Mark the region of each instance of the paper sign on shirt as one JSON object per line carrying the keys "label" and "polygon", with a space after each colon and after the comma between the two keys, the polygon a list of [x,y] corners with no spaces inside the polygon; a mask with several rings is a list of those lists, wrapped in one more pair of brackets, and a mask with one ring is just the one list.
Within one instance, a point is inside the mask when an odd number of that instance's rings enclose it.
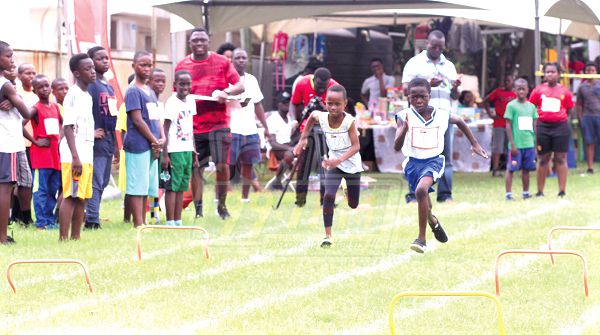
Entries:
{"label": "paper sign on shirt", "polygon": [[118,116],[119,112],[118,108],[117,107],[117,99],[115,98],[110,98],[109,96],[108,101],[109,112],[111,116]]}
{"label": "paper sign on shirt", "polygon": [[155,103],[149,102],[151,103],[147,103],[146,106],[148,111],[148,115],[150,120],[159,120],[160,118],[159,110],[157,104]]}
{"label": "paper sign on shirt", "polygon": [[561,102],[561,100],[556,98],[550,97],[542,96],[542,100],[541,109],[544,112],[551,112],[555,113],[556,112],[560,112]]}
{"label": "paper sign on shirt", "polygon": [[433,149],[438,147],[438,131],[439,127],[429,128],[414,127],[411,128],[412,134],[411,132],[412,142],[412,147],[422,149]]}
{"label": "paper sign on shirt", "polygon": [[526,131],[533,131],[533,118],[529,116],[519,116],[518,119],[519,130]]}
{"label": "paper sign on shirt", "polygon": [[59,135],[59,120],[56,118],[48,118],[44,119],[44,124],[45,130],[47,135]]}

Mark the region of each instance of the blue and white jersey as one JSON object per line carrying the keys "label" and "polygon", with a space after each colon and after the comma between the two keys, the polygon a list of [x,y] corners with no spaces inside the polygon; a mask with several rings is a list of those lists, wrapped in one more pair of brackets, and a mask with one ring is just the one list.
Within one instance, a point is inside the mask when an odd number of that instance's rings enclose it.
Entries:
{"label": "blue and white jersey", "polygon": [[411,157],[419,159],[426,159],[439,156],[443,152],[444,146],[444,135],[449,125],[450,112],[448,110],[435,108],[434,109],[429,120],[425,120],[414,108],[410,107],[401,111],[395,116],[403,122],[408,114],[408,123],[409,127],[402,149],[403,154],[407,157]]}

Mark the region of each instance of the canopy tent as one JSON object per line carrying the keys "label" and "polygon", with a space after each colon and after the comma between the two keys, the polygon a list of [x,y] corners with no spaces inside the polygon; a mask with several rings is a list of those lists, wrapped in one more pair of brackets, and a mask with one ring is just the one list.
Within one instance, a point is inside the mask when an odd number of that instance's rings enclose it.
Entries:
{"label": "canopy tent", "polygon": [[478,4],[462,5],[460,0],[281,0],[277,1],[265,0],[250,0],[246,1],[230,0],[196,0],[194,1],[172,1],[167,3],[158,1],[156,6],[179,16],[196,26],[208,26],[211,32],[227,32],[262,24],[289,19],[314,16],[347,11],[362,11],[378,9],[428,9],[451,8],[479,8]]}

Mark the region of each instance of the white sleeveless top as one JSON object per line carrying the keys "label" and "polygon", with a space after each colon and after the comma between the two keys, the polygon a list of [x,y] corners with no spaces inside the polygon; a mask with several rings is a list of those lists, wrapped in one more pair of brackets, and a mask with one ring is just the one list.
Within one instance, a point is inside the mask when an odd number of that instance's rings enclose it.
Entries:
{"label": "white sleeveless top", "polygon": [[[5,153],[13,153],[23,151],[25,151],[25,144],[23,134],[23,127],[22,123],[23,119],[16,107],[14,107],[8,111],[0,110],[0,152]],[[0,88],[7,84],[12,85],[10,81],[4,77],[0,77]]]}
{"label": "white sleeveless top", "polygon": [[416,110],[411,107],[398,112],[397,117],[404,121],[407,114],[409,127],[402,149],[403,154],[407,157],[411,157],[419,159],[426,159],[439,156],[443,152],[444,146],[444,135],[449,125],[450,112],[446,110],[434,108],[430,119],[426,121]]}
{"label": "white sleeveless top", "polygon": [[[317,112],[318,114],[319,123],[324,133],[329,151],[328,152],[329,158],[339,158],[347,152],[352,146],[349,134],[350,128],[355,119],[350,115],[346,113],[341,125],[337,128],[334,129],[330,127],[328,119],[329,112]],[[351,174],[362,172],[362,160],[359,152],[358,152],[346,160],[341,162],[338,168],[344,172]]]}

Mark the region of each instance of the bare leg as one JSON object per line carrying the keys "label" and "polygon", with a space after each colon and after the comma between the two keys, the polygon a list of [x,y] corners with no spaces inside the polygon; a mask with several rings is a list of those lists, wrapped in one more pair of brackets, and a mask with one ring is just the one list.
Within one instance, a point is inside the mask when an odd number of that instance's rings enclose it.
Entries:
{"label": "bare leg", "polygon": [[129,200],[133,221],[134,228],[136,228],[143,225],[144,219],[145,206],[144,199],[145,197],[141,196],[137,196],[129,195]]}
{"label": "bare leg", "polygon": [[498,171],[500,160],[500,153],[493,153],[492,156],[492,171],[495,173],[500,172]]}
{"label": "bare leg", "polygon": [[587,160],[588,169],[593,169],[593,165],[595,150],[595,145],[593,144],[588,144],[590,145],[586,145],[586,162]]}
{"label": "bare leg", "polygon": [[124,219],[123,217],[124,223],[130,223],[132,214],[131,209],[130,199],[129,195],[125,194],[124,201]]}
{"label": "bare leg", "polygon": [[11,205],[12,192],[14,185],[11,183],[0,183],[0,244],[7,244],[8,232],[7,233],[9,217],[9,212]]}
{"label": "bare leg", "polygon": [[538,166],[536,171],[537,181],[537,187],[538,193],[543,193],[545,184],[545,182],[548,171],[549,164],[551,153],[544,153],[546,154],[539,155],[539,159]]}
{"label": "bare leg", "polygon": [[203,179],[203,174],[204,168],[194,168],[192,171],[192,189],[193,197],[194,201],[202,201],[203,195],[203,188],[204,184]]}
{"label": "bare leg", "polygon": [[522,176],[523,192],[529,192],[530,176],[529,170],[522,170]]}
{"label": "bare leg", "polygon": [[[510,193],[512,188],[513,172],[508,170],[507,170],[505,178],[505,189],[507,193]],[[525,172],[524,170],[523,172]]]}
{"label": "bare leg", "polygon": [[174,217],[175,220],[180,220],[182,219],[183,201],[183,192],[176,192],[175,195]]}
{"label": "bare leg", "polygon": [[81,227],[84,219],[84,212],[86,204],[86,200],[80,199],[75,199],[72,221],[71,226],[71,240],[79,240],[80,238]]}
{"label": "bare leg", "polygon": [[568,167],[566,157],[566,153],[554,153],[554,166],[558,179],[558,184],[559,192],[565,192],[566,190],[567,179],[568,171]]}
{"label": "bare leg", "polygon": [[248,199],[249,195],[250,186],[253,181],[252,174],[252,165],[250,164],[243,164],[241,165],[242,187],[242,199]]}
{"label": "bare leg", "polygon": [[418,204],[419,232],[418,238],[423,241],[426,241],[426,229],[428,221],[431,219],[431,201],[429,197],[429,189],[432,185],[433,181],[432,177],[427,177],[422,178],[416,188],[415,192]]}
{"label": "bare leg", "polygon": [[59,233],[59,241],[67,241],[69,237],[69,229],[72,224],[73,217],[77,199],[75,199],[69,196],[69,197],[64,198],[61,206],[59,212],[59,226],[60,224]]}
{"label": "bare leg", "polygon": [[170,191],[166,191],[165,196],[166,218],[167,221],[171,221],[175,220],[175,214],[177,210],[176,207],[176,197],[177,193]]}
{"label": "bare leg", "polygon": [[142,224],[146,225],[146,208],[148,208],[148,196],[143,196],[142,203]]}
{"label": "bare leg", "polygon": [[216,182],[217,180],[216,187],[216,192],[218,199],[218,206],[226,206],[227,189],[229,182],[229,165],[225,163],[217,163]]}

